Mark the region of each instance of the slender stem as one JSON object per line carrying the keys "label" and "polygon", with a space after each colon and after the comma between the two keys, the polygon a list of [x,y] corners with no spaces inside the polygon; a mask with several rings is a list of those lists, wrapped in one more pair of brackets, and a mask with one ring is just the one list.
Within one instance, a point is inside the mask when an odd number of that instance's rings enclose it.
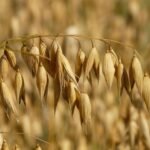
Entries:
{"label": "slender stem", "polygon": [[78,43],[78,48],[81,49],[81,47],[82,47],[79,39],[75,37],[72,38],[75,39]]}
{"label": "slender stem", "polygon": [[[114,40],[106,38],[100,38],[88,36],[81,35],[75,34],[58,34],[54,35],[50,34],[44,35],[36,34],[34,35],[24,36],[20,37],[12,38],[5,40],[3,40],[0,44],[0,49],[4,48],[6,44],[6,43],[11,42],[23,42],[31,39],[38,38],[54,38],[54,40],[59,37],[71,37],[75,39],[81,38],[91,40],[95,40],[100,41],[104,43],[110,47],[111,43],[110,45],[111,41],[112,43],[116,43],[116,44],[130,48],[135,51],[136,51],[136,53],[140,56],[140,60],[142,58],[140,53],[136,50],[134,46],[127,44],[125,44],[121,42]],[[39,55],[39,57],[43,57],[44,59],[44,56]],[[33,54],[30,53],[25,53],[31,55]],[[45,57],[45,59],[49,59],[47,58]]]}
{"label": "slender stem", "polygon": [[126,47],[130,47],[131,49],[135,49],[134,46],[127,44],[125,44],[121,42],[110,39],[104,38],[100,38],[87,36],[74,34],[75,35],[71,34],[64,34],[50,35],[52,34],[43,35],[35,34],[37,35],[22,36],[23,37],[12,38],[5,40],[0,43],[0,49],[6,41],[11,42],[24,41],[36,38],[41,38],[41,37],[45,38],[49,38],[62,37],[73,37],[87,39],[91,40],[91,39],[100,41],[106,43],[104,44],[109,44],[110,46],[110,42],[112,42]]}

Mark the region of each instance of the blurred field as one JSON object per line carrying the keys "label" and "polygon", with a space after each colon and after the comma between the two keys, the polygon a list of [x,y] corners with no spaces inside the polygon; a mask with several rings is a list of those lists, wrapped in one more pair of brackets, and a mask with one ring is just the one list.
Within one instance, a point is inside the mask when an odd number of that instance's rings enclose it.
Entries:
{"label": "blurred field", "polygon": [[[23,60],[20,53],[16,53],[17,62],[22,70],[25,81],[26,96],[27,102],[27,108],[22,103],[17,105],[19,112],[19,117],[15,118],[13,115],[7,116],[0,101],[0,149],[4,139],[6,139],[10,149],[15,149],[15,143],[19,146],[21,150],[35,149],[36,145],[39,144],[43,150],[132,150],[139,150],[150,149],[150,117],[142,98],[138,92],[136,87],[134,88],[133,97],[135,105],[131,104],[131,100],[125,90],[119,100],[117,89],[116,80],[114,77],[112,89],[108,89],[103,75],[101,70],[100,83],[94,77],[91,86],[87,80],[83,81],[83,76],[79,83],[81,91],[89,94],[92,110],[92,121],[90,130],[88,134],[84,133],[80,120],[79,110],[76,107],[73,116],[72,115],[69,106],[61,95],[55,114],[54,113],[54,90],[53,79],[49,75],[49,82],[47,104],[44,110],[41,105],[40,98],[36,84],[36,79],[32,77],[30,72]],[[69,0],[0,0],[0,41],[6,40],[11,38],[38,34],[42,35],[49,34],[55,35],[60,34],[76,34],[98,38],[112,39],[126,45],[132,45],[134,48],[132,48],[112,42],[110,44],[118,56],[120,56],[125,67],[129,68],[134,50],[135,48],[138,52],[138,56],[142,65],[143,71],[150,73],[150,42],[150,0],[144,0]],[[59,37],[58,41],[61,45],[64,54],[69,61],[74,72],[75,57],[78,49],[78,44],[76,40],[72,38],[65,38]],[[15,74],[10,67],[6,82],[14,98],[15,98],[13,81]],[[94,44],[97,48],[100,55],[100,59],[102,63],[107,47],[102,42],[93,40]],[[91,48],[91,40],[83,38],[79,38],[82,49],[87,55]],[[19,50],[22,44],[18,42],[9,44]],[[54,38],[43,38],[49,46]],[[36,42],[38,41],[30,39],[30,44]],[[0,55],[4,52],[1,48]]]}

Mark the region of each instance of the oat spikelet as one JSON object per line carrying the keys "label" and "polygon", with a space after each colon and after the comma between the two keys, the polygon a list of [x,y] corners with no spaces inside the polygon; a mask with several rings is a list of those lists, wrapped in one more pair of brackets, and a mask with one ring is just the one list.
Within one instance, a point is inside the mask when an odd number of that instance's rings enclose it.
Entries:
{"label": "oat spikelet", "polygon": [[86,62],[85,69],[85,76],[88,77],[89,77],[89,74],[93,67],[93,70],[94,68],[96,73],[98,68],[99,70],[99,64],[100,60],[99,59],[99,55],[96,48],[94,47],[93,47],[90,52]]}
{"label": "oat spikelet", "polygon": [[40,53],[39,48],[35,45],[33,45],[30,51],[31,54],[36,55],[33,57],[35,57],[37,62],[39,62],[39,56],[38,56]]}
{"label": "oat spikelet", "polygon": [[21,99],[26,106],[25,98],[25,94],[24,81],[23,77],[19,69],[17,69],[15,77],[15,93],[17,101],[19,101],[19,105],[21,103]]}
{"label": "oat spikelet", "polygon": [[56,55],[56,69],[57,71],[53,81],[54,89],[54,113],[56,112],[56,108],[61,94],[62,92],[62,87],[64,87],[64,74],[63,67],[61,61],[61,56],[62,52],[58,49]]}
{"label": "oat spikelet", "polygon": [[83,69],[83,65],[85,61],[85,54],[80,48],[77,53],[75,65],[75,73],[77,77],[76,78],[76,79],[78,82],[81,75]]}
{"label": "oat spikelet", "polygon": [[123,74],[123,88],[124,86],[126,90],[129,96],[130,96],[131,90],[131,86],[128,73],[126,69],[124,67]]}
{"label": "oat spikelet", "polygon": [[31,72],[32,72],[32,68],[33,70],[32,66],[33,67],[31,63],[31,57],[33,57],[28,55],[29,51],[29,47],[28,49],[27,45],[23,44],[21,48],[21,55],[25,63]]}
{"label": "oat spikelet", "polygon": [[36,78],[37,87],[39,92],[42,103],[43,105],[43,99],[45,98],[46,99],[47,98],[48,86],[49,82],[48,75],[42,63],[40,63],[39,66],[37,73]]}
{"label": "oat spikelet", "polygon": [[94,64],[94,61],[96,50],[95,46],[93,49],[92,47],[92,50],[90,52],[86,62],[85,69],[85,76],[88,77],[89,76],[89,72],[90,72]]}
{"label": "oat spikelet", "polygon": [[59,83],[61,87],[63,86],[64,74],[64,68],[63,67],[61,58],[62,52],[58,49],[56,56],[56,79],[58,76]]}
{"label": "oat spikelet", "polygon": [[143,72],[141,64],[139,60],[136,56],[135,54],[132,59],[131,65],[130,68],[130,74],[131,78],[132,78],[134,79],[130,79],[134,81],[131,81],[132,85],[135,80],[135,82],[136,84],[140,94],[142,94],[142,90],[143,80]]}
{"label": "oat spikelet", "polygon": [[93,68],[96,76],[99,82],[100,78],[100,59],[98,54],[99,53],[95,54],[94,64]]}
{"label": "oat spikelet", "polygon": [[60,45],[59,45],[57,41],[53,41],[50,48],[48,52],[48,55],[51,61],[51,63],[50,61],[51,69],[53,71],[54,77],[57,73],[57,61],[60,61],[61,60],[60,55],[62,54],[62,50]]}
{"label": "oat spikelet", "polygon": [[109,52],[107,52],[104,57],[103,64],[103,73],[107,84],[110,89],[112,85],[115,72],[114,61],[113,63],[112,54]]}
{"label": "oat spikelet", "polygon": [[44,67],[45,67],[46,70],[49,74],[50,75],[54,78],[54,77],[56,73],[56,65],[53,65],[55,64],[51,62],[53,61],[50,61],[48,48],[46,44],[41,40],[39,46],[40,55],[44,57],[49,58],[47,59],[40,57],[40,61],[42,62]]}
{"label": "oat spikelet", "polygon": [[58,76],[56,76],[53,81],[54,89],[54,114],[56,111],[57,105],[60,97],[61,91],[61,86],[60,81]]}
{"label": "oat spikelet", "polygon": [[5,79],[7,77],[9,69],[9,64],[7,59],[5,55],[3,55],[0,59],[0,76]]}
{"label": "oat spikelet", "polygon": [[5,139],[4,139],[1,150],[9,150],[9,147]]}
{"label": "oat spikelet", "polygon": [[5,50],[4,53],[6,56],[9,63],[12,68],[15,68],[17,61],[16,62],[16,57],[13,51],[9,50]]}
{"label": "oat spikelet", "polygon": [[119,92],[123,92],[120,90],[122,90],[123,82],[123,75],[124,67],[121,61],[121,59],[119,59],[118,65],[116,69],[116,72],[117,84],[119,96],[121,93]]}
{"label": "oat spikelet", "polygon": [[[40,55],[45,56],[47,55],[47,46],[42,40],[40,40],[39,45],[39,51]],[[44,59],[40,57],[40,61],[42,59]],[[47,57],[48,57],[49,56],[47,56]]]}
{"label": "oat spikelet", "polygon": [[113,62],[115,66],[117,66],[119,62],[118,58],[114,50],[113,50],[111,47],[110,52],[112,55]]}
{"label": "oat spikelet", "polygon": [[142,95],[145,103],[147,107],[148,111],[150,111],[150,79],[148,74],[147,73],[144,75],[143,84],[143,88]]}
{"label": "oat spikelet", "polygon": [[[39,51],[38,47],[33,45],[31,49],[29,51],[29,48],[25,45],[23,45],[21,49],[21,53],[24,60],[27,65],[33,76],[35,76],[37,72],[39,60],[39,56],[37,55],[39,55]],[[31,55],[30,56],[26,54],[30,53]]]}
{"label": "oat spikelet", "polygon": [[6,110],[11,111],[16,115],[18,114],[18,112],[14,101],[10,91],[8,87],[2,79],[1,78],[0,85],[0,93],[2,101],[3,104],[6,109]]}
{"label": "oat spikelet", "polygon": [[[31,67],[32,75],[35,76],[37,72],[39,63],[39,55],[38,57],[39,53],[39,48],[36,46],[34,44],[30,51],[31,54],[33,54],[33,56],[30,56],[30,63]],[[34,55],[35,55],[35,56],[34,57]]]}
{"label": "oat spikelet", "polygon": [[69,102],[70,107],[72,111],[73,112],[75,104],[76,98],[77,98],[76,93],[77,91],[78,93],[78,90],[75,84],[73,83],[75,82],[69,82],[69,85],[67,90]]}
{"label": "oat spikelet", "polygon": [[79,108],[81,122],[86,129],[84,130],[88,130],[91,124],[91,105],[89,97],[86,93],[81,93],[78,99],[78,110]]}
{"label": "oat spikelet", "polygon": [[53,41],[51,46],[49,50],[49,56],[53,62],[56,60],[56,55],[58,48],[61,53],[62,53],[62,51],[61,47],[57,41]]}
{"label": "oat spikelet", "polygon": [[74,72],[73,72],[69,62],[65,56],[61,53],[60,54],[60,58],[61,64],[63,68],[66,72],[70,79],[71,80],[77,85],[78,85],[76,80]]}

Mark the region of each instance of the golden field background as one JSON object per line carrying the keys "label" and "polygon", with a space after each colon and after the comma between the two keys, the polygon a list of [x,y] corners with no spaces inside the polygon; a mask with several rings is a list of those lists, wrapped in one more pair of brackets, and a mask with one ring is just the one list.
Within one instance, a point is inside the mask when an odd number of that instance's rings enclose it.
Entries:
{"label": "golden field background", "polygon": [[[61,97],[54,116],[54,103],[52,78],[49,76],[50,81],[46,108],[42,109],[38,92],[35,81],[24,62],[19,53],[17,53],[18,63],[22,69],[25,80],[26,95],[28,103],[27,108],[21,103],[18,107],[20,114],[18,118],[14,118],[14,116],[7,117],[2,106],[0,108],[0,148],[5,138],[11,150],[14,149],[16,143],[23,150],[34,149],[37,143],[40,145],[43,150],[95,150],[116,149],[120,150],[141,149],[150,149],[150,121],[149,114],[141,97],[135,89],[134,95],[135,105],[131,104],[130,99],[125,90],[119,101],[117,90],[116,79],[115,79],[111,90],[108,89],[103,76],[101,76],[99,84],[95,78],[91,87],[87,80],[84,84],[84,91],[87,92],[90,98],[92,107],[92,127],[89,134],[85,135],[80,122],[80,118],[78,110],[76,108],[73,117],[70,111],[68,104]],[[118,41],[125,44],[132,45],[139,53],[140,60],[142,64],[143,70],[149,73],[150,55],[149,51],[150,47],[149,41],[150,37],[150,4],[149,0],[111,0],[107,1],[101,0],[0,0],[0,41],[15,37],[38,34],[44,35],[47,34],[76,34],[94,37],[106,38]],[[75,57],[77,50],[77,42],[71,38],[66,38],[63,46],[62,38],[58,38],[62,46],[63,51],[74,69]],[[128,68],[133,54],[133,49],[128,47],[111,42],[111,45],[116,53],[121,57],[126,68]],[[83,38],[79,38],[84,52],[88,52],[91,48],[91,41]],[[102,60],[107,48],[101,42],[93,41],[100,53]],[[15,76],[11,68],[7,78],[11,90],[14,97],[13,85],[10,80]],[[45,40],[50,44],[53,40],[48,38]],[[21,43],[14,45],[18,48]]]}

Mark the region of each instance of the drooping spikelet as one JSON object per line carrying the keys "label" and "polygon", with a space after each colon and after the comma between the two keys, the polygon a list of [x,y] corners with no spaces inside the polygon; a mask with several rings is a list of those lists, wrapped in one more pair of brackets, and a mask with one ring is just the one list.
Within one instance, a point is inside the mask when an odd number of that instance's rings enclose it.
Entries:
{"label": "drooping spikelet", "polygon": [[121,61],[121,59],[119,59],[119,62],[117,67],[116,68],[116,74],[117,84],[119,96],[121,93],[119,92],[123,92],[120,90],[122,90],[123,82],[123,77],[124,67]]}
{"label": "drooping spikelet", "polygon": [[142,95],[145,103],[147,107],[148,111],[150,111],[150,79],[148,74],[146,73],[144,76],[143,82],[143,86]]}
{"label": "drooping spikelet", "polygon": [[43,57],[40,57],[40,63],[41,61],[43,65],[46,70],[49,74],[50,75],[53,77],[55,76],[55,70],[56,66],[53,66],[52,62],[49,57],[49,53],[47,45],[41,40],[40,39],[39,47],[40,55]]}
{"label": "drooping spikelet", "polygon": [[85,131],[88,132],[89,128],[90,130],[91,124],[91,105],[89,97],[86,93],[80,93],[80,94],[77,101],[77,106],[79,110],[80,114],[81,124],[82,122]]}
{"label": "drooping spikelet", "polygon": [[30,50],[26,45],[23,45],[21,49],[21,53],[24,60],[27,65],[33,76],[35,76],[37,72],[39,61],[39,48],[37,46],[33,45]]}
{"label": "drooping spikelet", "polygon": [[15,77],[15,93],[17,101],[19,101],[19,105],[21,103],[21,99],[26,106],[25,97],[25,93],[24,80],[22,75],[19,69],[17,69]]}
{"label": "drooping spikelet", "polygon": [[131,62],[130,69],[129,68],[130,72],[130,79],[132,88],[131,86],[132,89],[134,82],[136,83],[138,89],[140,94],[142,94],[142,90],[143,80],[143,72],[141,64],[139,60],[136,56],[137,55],[134,55]]}
{"label": "drooping spikelet", "polygon": [[85,59],[85,54],[80,48],[77,53],[75,65],[75,69],[76,79],[78,82],[81,75],[83,68],[84,63],[86,58]]}
{"label": "drooping spikelet", "polygon": [[75,105],[75,104],[77,97],[77,92],[79,92],[78,89],[74,83],[75,82],[69,82],[68,89],[67,87],[68,98],[69,104],[72,111],[73,113]]}
{"label": "drooping spikelet", "polygon": [[89,72],[90,72],[94,64],[94,60],[96,52],[96,48],[94,48],[96,47],[92,48],[87,59],[85,69],[85,75],[86,77],[89,76]]}
{"label": "drooping spikelet", "polygon": [[128,73],[126,69],[124,67],[123,74],[123,86],[126,90],[129,96],[130,96],[131,90],[131,86]]}
{"label": "drooping spikelet", "polygon": [[56,112],[56,108],[61,94],[62,90],[59,77],[58,78],[58,74],[54,79],[53,81],[54,91],[54,114]]}
{"label": "drooping spikelet", "polygon": [[95,53],[95,56],[93,68],[95,74],[97,79],[98,79],[99,82],[100,78],[100,58],[98,53],[98,51],[96,55]]}
{"label": "drooping spikelet", "polygon": [[113,62],[115,66],[117,66],[119,62],[118,58],[115,52],[112,48],[111,46],[110,50],[109,50],[112,56]]}
{"label": "drooping spikelet", "polygon": [[[48,56],[47,52],[48,54],[47,47],[47,46],[45,42],[40,39],[39,45],[39,49],[40,55],[45,56],[47,55],[48,58],[50,56]],[[40,57],[41,62],[43,59],[44,61],[44,59]]]}
{"label": "drooping spikelet", "polygon": [[53,70],[54,77],[56,75],[58,70],[57,69],[57,61],[60,61],[57,59],[60,59],[60,54],[62,54],[62,49],[58,42],[54,40],[51,45],[51,46],[48,51],[48,55],[51,61],[50,63],[51,67],[52,72]]}
{"label": "drooping spikelet", "polygon": [[5,79],[6,79],[6,78],[8,74],[9,68],[9,64],[7,59],[5,55],[3,55],[0,59],[0,76]]}
{"label": "drooping spikelet", "polygon": [[0,84],[0,93],[2,101],[3,104],[6,110],[11,111],[16,115],[18,114],[17,108],[15,102],[9,89],[5,82],[1,79]]}
{"label": "drooping spikelet", "polygon": [[33,45],[30,51],[31,55],[32,54],[34,55],[30,56],[30,60],[29,58],[30,62],[29,66],[30,65],[31,65],[31,69],[33,76],[35,76],[37,72],[39,63],[39,55],[38,57],[39,53],[39,48],[37,46]]}
{"label": "drooping spikelet", "polygon": [[69,62],[67,58],[61,53],[60,54],[60,62],[64,71],[66,72],[66,74],[70,79],[72,81],[77,85],[78,85],[76,80],[74,72],[73,72]]}
{"label": "drooping spikelet", "polygon": [[52,43],[50,49],[49,47],[48,55],[50,59],[51,57],[52,62],[55,63],[54,61],[56,60],[56,55],[58,48],[60,52],[61,51],[62,52],[61,46],[60,46],[58,42],[54,40]]}
{"label": "drooping spikelet", "polygon": [[103,68],[103,73],[107,84],[110,89],[112,85],[115,72],[115,70],[114,63],[112,58],[112,54],[108,51],[105,55],[104,58],[103,62],[103,66],[102,70]]}
{"label": "drooping spikelet", "polygon": [[89,73],[93,70],[91,69],[94,69],[96,75],[99,80],[99,75],[100,71],[99,73],[100,69],[99,71],[100,63],[99,55],[96,48],[94,47],[93,47],[90,52],[85,65],[85,76],[88,77],[89,77]]}
{"label": "drooping spikelet", "polygon": [[36,76],[36,80],[37,86],[40,96],[42,102],[43,104],[43,98],[47,99],[45,98],[47,98],[48,86],[49,82],[48,75],[42,63],[40,63],[39,66]]}
{"label": "drooping spikelet", "polygon": [[61,60],[61,56],[62,52],[61,49],[58,49],[56,53],[56,74],[53,81],[54,87],[54,111],[55,113],[56,109],[60,96],[62,92],[62,88],[64,87],[65,78],[64,75],[64,71],[63,66]]}
{"label": "drooping spikelet", "polygon": [[17,61],[16,62],[16,57],[13,51],[9,50],[5,50],[4,53],[6,56],[9,63],[12,68],[15,68]]}

